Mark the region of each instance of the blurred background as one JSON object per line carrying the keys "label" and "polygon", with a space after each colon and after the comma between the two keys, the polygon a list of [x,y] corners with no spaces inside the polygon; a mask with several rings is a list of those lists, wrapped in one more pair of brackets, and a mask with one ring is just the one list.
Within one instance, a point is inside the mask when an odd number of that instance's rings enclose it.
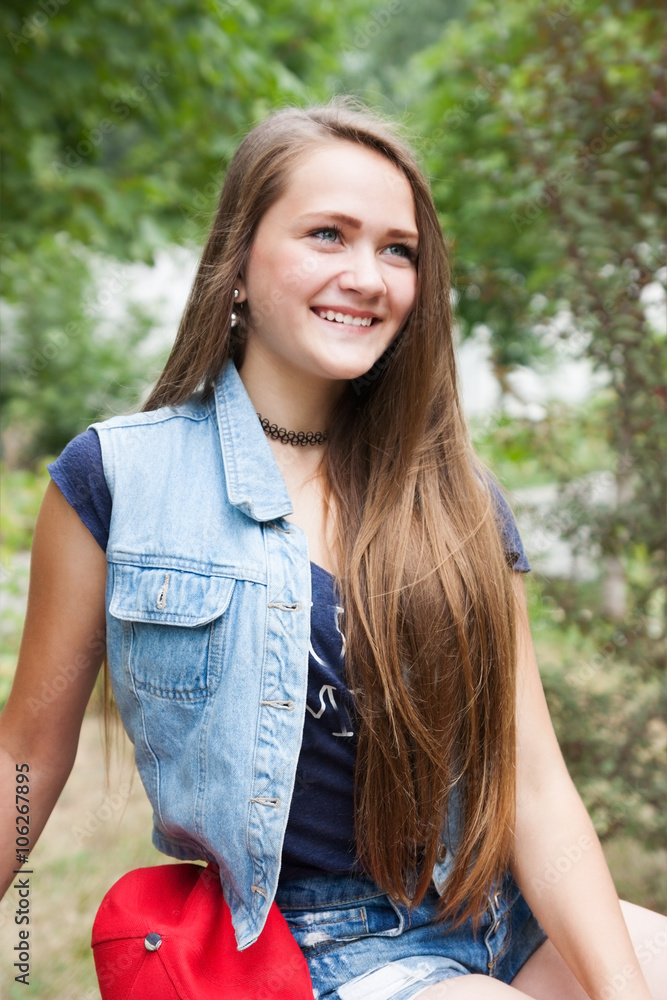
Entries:
{"label": "blurred background", "polygon": [[[430,179],[452,257],[462,388],[475,444],[509,493],[533,570],[527,578],[535,643],[549,705],[568,766],[598,830],[620,894],[642,905],[667,910],[666,751],[667,368],[665,186],[665,19],[656,5],[633,0],[504,0],[503,4],[458,0],[146,0],[134,6],[120,0],[6,0],[1,17],[4,198],[1,375],[2,441],[0,706],[11,686],[23,619],[33,525],[48,478],[44,465],[92,421],[138,407],[164,363],[177,328],[228,163],[245,132],[275,108],[352,92],[404,124]],[[47,1000],[94,1000],[98,995],[89,940],[94,914],[107,888],[130,867],[167,862],[150,844],[150,810],[126,747],[121,746],[105,787],[98,691],[87,711],[75,770],[34,853],[31,994]],[[26,995],[11,969],[15,904],[11,890],[0,906],[0,974],[9,998]],[[49,691],[35,693],[48,711]]]}

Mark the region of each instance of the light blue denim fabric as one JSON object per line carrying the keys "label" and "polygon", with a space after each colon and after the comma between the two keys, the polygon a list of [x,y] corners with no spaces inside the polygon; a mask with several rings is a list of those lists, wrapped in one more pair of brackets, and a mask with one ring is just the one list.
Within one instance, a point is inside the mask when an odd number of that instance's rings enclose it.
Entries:
{"label": "light blue denim fabric", "polygon": [[290,881],[279,887],[276,900],[307,960],[316,1000],[410,1000],[428,987],[455,977],[473,974],[484,975],[509,985],[525,962],[547,938],[509,872],[492,890],[476,936],[470,919],[454,929],[451,921],[437,922],[438,896],[432,886],[421,904],[410,909],[392,900],[368,878],[353,876],[329,876]]}
{"label": "light blue denim fabric", "polygon": [[[92,424],[100,438],[105,475],[113,502],[108,548],[107,637],[111,680],[122,720],[135,748],[136,763],[154,812],[153,844],[162,852],[182,860],[201,859],[218,863],[239,949],[249,946],[259,937],[278,884],[281,854],[303,731],[310,635],[311,575],[306,533],[284,517],[294,511],[284,481],[236,366],[230,359],[221,372],[212,397]],[[434,870],[434,881],[440,892],[452,866],[458,814],[454,803],[450,811],[450,828],[442,834],[449,848]]]}

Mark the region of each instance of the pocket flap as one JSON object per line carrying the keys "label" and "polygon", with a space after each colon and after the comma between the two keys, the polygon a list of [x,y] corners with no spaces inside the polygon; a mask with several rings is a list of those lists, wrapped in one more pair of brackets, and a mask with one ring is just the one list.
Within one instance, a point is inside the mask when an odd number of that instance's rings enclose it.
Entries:
{"label": "pocket flap", "polygon": [[189,626],[203,625],[220,616],[228,607],[235,581],[233,577],[208,576],[187,571],[152,567],[140,567],[123,564],[112,564],[113,584],[109,612],[115,617],[123,620]]}

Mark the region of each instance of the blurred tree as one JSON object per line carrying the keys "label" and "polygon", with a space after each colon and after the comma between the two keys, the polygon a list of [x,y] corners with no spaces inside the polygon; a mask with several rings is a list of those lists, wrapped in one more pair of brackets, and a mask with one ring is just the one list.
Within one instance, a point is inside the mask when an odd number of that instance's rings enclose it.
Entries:
{"label": "blurred tree", "polygon": [[[667,498],[667,341],[662,323],[651,320],[648,297],[657,292],[664,296],[667,271],[664,104],[666,53],[664,17],[651,3],[628,0],[614,9],[600,0],[509,1],[503,5],[476,3],[464,21],[452,23],[439,42],[409,62],[400,92],[414,114],[425,163],[430,171],[443,226],[452,243],[459,318],[464,336],[482,322],[490,328],[493,362],[501,384],[508,388],[507,374],[519,364],[533,364],[563,337],[606,376],[612,393],[606,416],[607,439],[616,455],[616,505],[596,519],[591,539],[605,558],[606,613],[611,620],[621,620],[628,610],[640,612],[666,582],[667,532],[665,513]],[[632,602],[627,600],[626,555],[642,555],[647,566],[642,583],[635,578]]]}
{"label": "blurred tree", "polygon": [[350,31],[342,59],[344,88],[391,112],[395,110],[395,88],[400,82],[406,63],[413,54],[432,44],[434,40],[440,37],[451,20],[465,15],[472,0],[450,0],[446,5],[440,0],[385,0],[359,19]]}
{"label": "blurred tree", "polygon": [[[563,504],[556,518],[562,534],[601,557],[601,577],[593,591],[587,583],[586,607],[572,598],[573,581],[544,581],[544,591],[562,617],[549,634],[553,650],[581,641],[581,650],[553,663],[541,656],[545,687],[566,761],[603,837],[628,833],[654,848],[665,842],[659,809],[666,788],[659,762],[665,751],[667,531],[667,340],[663,316],[651,312],[650,300],[664,299],[667,268],[665,229],[665,19],[653,4],[629,0],[613,7],[598,0],[508,0],[502,5],[482,2],[472,6],[466,18],[451,23],[438,42],[409,61],[397,92],[414,118],[413,125],[433,186],[441,221],[452,247],[458,319],[463,337],[486,325],[495,372],[506,392],[511,392],[511,372],[522,364],[537,367],[554,352],[587,358],[608,384],[584,433],[602,439],[598,463],[577,442],[577,425],[569,431],[551,421],[499,427],[507,438],[510,458],[545,468],[563,482]],[[587,482],[565,484],[583,466],[611,469],[615,483],[615,503],[594,507],[585,494]],[[561,450],[544,458],[546,448]]]}
{"label": "blurred tree", "polygon": [[157,360],[141,348],[153,318],[132,305],[115,322],[108,319],[109,302],[119,297],[126,283],[126,273],[112,260],[108,260],[103,279],[96,285],[91,274],[89,258],[63,231],[55,237],[42,238],[37,256],[16,252],[5,267],[21,305],[11,310],[5,307],[5,327],[0,347],[0,403],[3,413],[5,458],[10,466],[25,464],[26,457],[54,456],[66,443],[100,412],[106,416],[137,404],[147,383],[158,374]]}
{"label": "blurred tree", "polygon": [[3,116],[5,227],[8,249],[32,250],[44,233],[64,230],[88,247],[124,259],[150,260],[154,247],[192,235],[182,224],[201,208],[201,195],[212,181],[221,181],[226,165],[247,126],[281,102],[299,102],[324,95],[350,25],[369,7],[368,1],[266,0],[261,4],[245,0],[148,0],[137,9],[119,0],[94,0],[86,5],[45,0],[29,8],[18,0],[8,0],[2,12],[2,35],[13,56],[2,64],[0,80],[5,97]]}
{"label": "blurred tree", "polygon": [[38,0],[28,7],[19,0],[7,0],[0,17],[3,41],[10,57],[0,64],[4,201],[3,290],[6,334],[1,396],[6,448],[17,460],[59,450],[70,437],[98,415],[126,405],[155,373],[136,350],[150,320],[136,315],[111,339],[95,332],[105,312],[88,308],[98,295],[90,276],[90,253],[101,254],[113,271],[113,260],[153,262],[154,250],[172,242],[200,246],[216,203],[226,166],[247,128],[279,104],[326,98],[347,34],[370,10],[369,0],[197,0],[148,1],[135,8],[119,0],[92,0],[87,5],[60,0]]}

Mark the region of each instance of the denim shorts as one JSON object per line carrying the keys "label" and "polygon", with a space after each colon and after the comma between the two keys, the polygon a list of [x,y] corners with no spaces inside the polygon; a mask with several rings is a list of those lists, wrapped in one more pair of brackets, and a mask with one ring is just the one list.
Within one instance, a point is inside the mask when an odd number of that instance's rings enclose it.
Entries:
{"label": "denim shorts", "polygon": [[308,962],[316,1000],[409,1000],[431,985],[462,975],[483,974],[509,985],[524,963],[547,938],[509,872],[488,897],[488,905],[475,936],[471,918],[454,930],[449,922],[436,922],[439,897],[432,883],[420,906],[409,909],[393,900],[368,878],[353,876],[320,876],[281,883],[275,899]]}

